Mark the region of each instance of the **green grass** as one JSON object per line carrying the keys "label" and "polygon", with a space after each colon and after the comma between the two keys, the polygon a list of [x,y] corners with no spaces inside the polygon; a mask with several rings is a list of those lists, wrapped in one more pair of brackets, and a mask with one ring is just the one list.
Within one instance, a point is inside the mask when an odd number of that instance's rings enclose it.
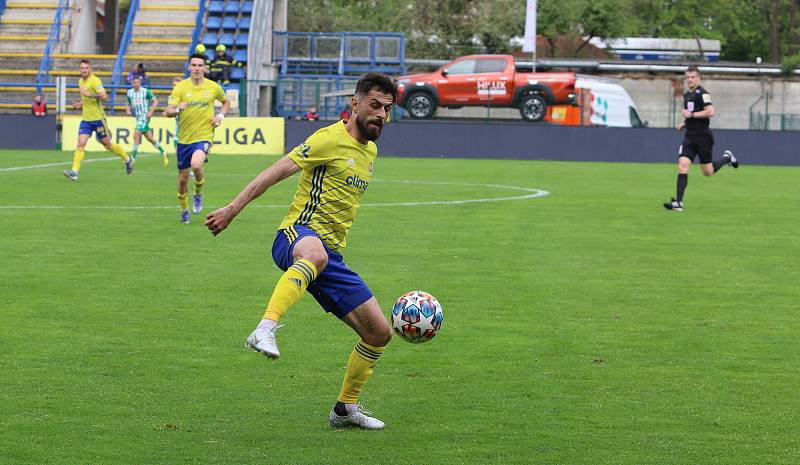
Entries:
{"label": "green grass", "polygon": [[[355,336],[350,330],[322,312],[308,295],[288,313],[279,339],[282,358],[274,363],[242,347],[279,275],[270,255],[271,241],[297,184],[291,178],[248,207],[220,237],[212,238],[197,216],[189,226],[178,224],[174,165],[165,170],[157,157],[146,157],[127,178],[119,160],[85,164],[77,184],[59,174],[66,166],[0,172],[0,205],[65,207],[0,209],[0,291],[0,463],[5,464],[524,464],[800,464],[800,364],[798,360],[800,227],[797,202],[799,169],[744,165],[707,180],[693,169],[683,214],[667,212],[659,205],[674,192],[673,165],[380,158],[345,251],[347,262],[367,280],[386,312],[399,294],[412,289],[428,290],[442,302],[446,318],[440,336],[424,346],[392,340],[361,400],[388,424],[384,431],[335,431],[326,423]],[[207,207],[222,206],[275,157],[214,156],[207,166]],[[552,193],[544,198],[454,205],[381,206],[375,204],[514,196],[522,193],[486,184],[538,188]],[[0,152],[0,168],[70,160],[69,153]]]}

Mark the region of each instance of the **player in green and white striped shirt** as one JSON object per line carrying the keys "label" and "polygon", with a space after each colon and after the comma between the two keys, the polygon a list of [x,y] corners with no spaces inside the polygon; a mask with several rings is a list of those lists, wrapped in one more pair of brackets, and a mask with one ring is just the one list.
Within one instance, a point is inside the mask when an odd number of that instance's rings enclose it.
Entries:
{"label": "player in green and white striped shirt", "polygon": [[134,141],[131,156],[135,160],[138,154],[138,149],[141,142],[142,133],[162,155],[163,166],[167,167],[169,159],[165,151],[158,141],[154,138],[152,130],[149,126],[149,121],[153,114],[154,110],[158,103],[158,100],[150,90],[141,86],[141,79],[135,76],[131,82],[133,87],[127,91],[127,100],[126,113],[130,116],[136,117],[136,126],[134,132]]}

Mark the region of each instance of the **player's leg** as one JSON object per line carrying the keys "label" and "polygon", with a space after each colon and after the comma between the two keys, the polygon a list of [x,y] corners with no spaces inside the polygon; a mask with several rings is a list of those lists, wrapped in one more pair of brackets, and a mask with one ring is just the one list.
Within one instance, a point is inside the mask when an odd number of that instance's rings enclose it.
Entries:
{"label": "player's leg", "polygon": [[158,140],[154,137],[152,129],[151,130],[148,125],[148,130],[143,133],[144,137],[159,151],[162,156],[163,165],[166,167],[169,160],[165,150]]}
{"label": "player's leg", "polygon": [[[197,149],[193,151],[191,161],[191,170],[194,176],[195,193],[193,197],[193,214],[199,214],[202,209],[202,192],[205,182],[203,166],[207,159],[207,153],[202,149]],[[209,143],[202,143],[207,145]]]}
{"label": "player's leg", "polygon": [[373,296],[340,319],[349,326],[358,334],[360,338],[350,355],[345,373],[341,390],[336,403],[329,417],[329,422],[332,426],[337,428],[354,426],[369,429],[380,429],[384,427],[384,422],[366,415],[358,402],[358,397],[371,376],[376,362],[391,339],[392,334],[391,329],[377,301]]}
{"label": "player's leg", "polygon": [[138,155],[138,151],[141,141],[142,134],[139,129],[137,124],[137,128],[134,130],[133,139],[133,143],[132,150],[130,155],[135,161]]}
{"label": "player's leg", "polygon": [[193,148],[193,144],[177,144],[177,151],[176,151],[178,174],[178,189],[177,196],[181,211],[181,222],[185,224],[189,223],[188,198],[188,181],[191,170],[191,163]]}
{"label": "player's leg", "polygon": [[[92,133],[88,133],[79,132],[76,148],[74,153],[72,167],[70,170],[65,170],[63,173],[66,177],[74,181],[78,180],[78,175],[81,164],[85,156],[85,147]],[[83,125],[82,121],[81,125]]]}
{"label": "player's leg", "polygon": [[298,302],[308,287],[326,267],[328,262],[328,254],[320,239],[314,235],[306,235],[297,239],[297,233],[292,226],[286,230],[279,232],[273,245],[273,257],[277,265],[285,271],[276,284],[261,321],[258,326],[248,337],[246,345],[270,358],[276,358],[280,356],[275,338],[275,331],[280,327],[279,322],[291,306]]}
{"label": "player's leg", "polygon": [[188,224],[189,222],[188,199],[188,192],[189,168],[185,168],[183,169],[179,169],[178,177],[177,196],[181,212],[181,223]]}
{"label": "player's leg", "polygon": [[684,207],[683,202],[684,193],[688,184],[688,173],[693,160],[697,153],[697,145],[685,138],[679,149],[678,166],[678,172],[676,186],[676,196],[672,198],[669,202],[665,202],[663,205],[666,209],[676,211],[682,211]]}

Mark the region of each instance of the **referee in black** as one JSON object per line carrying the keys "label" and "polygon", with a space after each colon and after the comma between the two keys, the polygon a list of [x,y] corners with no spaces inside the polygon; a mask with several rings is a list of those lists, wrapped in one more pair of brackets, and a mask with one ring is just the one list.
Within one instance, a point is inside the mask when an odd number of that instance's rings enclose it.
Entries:
{"label": "referee in black", "polygon": [[683,198],[688,182],[688,173],[695,157],[699,157],[702,171],[705,176],[711,176],[728,163],[734,168],[738,168],[738,161],[730,150],[725,150],[722,157],[716,161],[712,161],[712,150],[714,142],[714,138],[710,128],[710,120],[715,114],[710,94],[700,85],[700,73],[697,66],[691,64],[685,72],[685,79],[688,89],[684,96],[684,104],[682,112],[685,119],[678,127],[678,131],[685,129],[684,139],[679,149],[677,187],[676,197],[663,204],[666,209],[674,211],[683,211],[684,207]]}

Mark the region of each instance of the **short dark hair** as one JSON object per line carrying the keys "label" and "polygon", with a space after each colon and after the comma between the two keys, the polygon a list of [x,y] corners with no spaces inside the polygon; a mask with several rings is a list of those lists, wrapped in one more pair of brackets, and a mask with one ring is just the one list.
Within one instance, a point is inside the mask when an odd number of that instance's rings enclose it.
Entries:
{"label": "short dark hair", "polygon": [[359,98],[364,96],[370,91],[374,89],[392,95],[393,103],[397,98],[397,88],[391,78],[383,74],[377,73],[368,73],[361,78],[356,85],[355,96]]}
{"label": "short dark hair", "polygon": [[690,65],[686,70],[686,72],[694,72],[698,74],[701,74],[697,65]]}
{"label": "short dark hair", "polygon": [[132,81],[136,80],[140,80],[140,81],[142,80],[141,76],[137,75],[134,75],[131,80]]}
{"label": "short dark hair", "polygon": [[203,60],[204,65],[207,58],[204,54],[198,53],[194,53],[189,57],[189,61],[191,61],[191,59],[195,59],[195,58]]}
{"label": "short dark hair", "polygon": [[88,58],[84,58],[80,60],[80,63],[82,64],[86,63],[84,64],[91,64],[90,60]]}

